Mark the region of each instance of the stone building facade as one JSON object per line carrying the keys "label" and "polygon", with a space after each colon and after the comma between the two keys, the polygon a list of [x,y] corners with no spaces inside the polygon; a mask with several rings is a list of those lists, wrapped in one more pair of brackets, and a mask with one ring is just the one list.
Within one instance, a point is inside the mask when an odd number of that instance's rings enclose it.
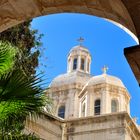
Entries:
{"label": "stone building facade", "polygon": [[91,60],[91,56],[88,50],[84,47],[80,45],[71,49],[69,54],[68,57],[68,64],[67,73],[65,74],[60,75],[54,79],[50,85],[49,95],[53,100],[54,105],[53,109],[54,115],[59,116],[63,111],[63,117],[66,119],[83,117],[92,116],[117,112],[121,112],[126,111],[129,115],[130,111],[129,105],[130,97],[130,96],[127,90],[122,82],[119,78],[112,76],[111,76],[106,73],[107,69],[105,66],[103,69],[103,74],[96,76],[91,76],[90,71]]}
{"label": "stone building facade", "polygon": [[97,76],[93,76],[90,74],[91,56],[89,50],[82,46],[83,45],[79,45],[72,48],[68,55],[67,64],[67,73],[58,76],[51,82],[49,90],[49,97],[53,100],[52,114],[48,114],[47,112],[42,113],[42,117],[35,121],[28,121],[28,131],[35,132],[38,136],[47,140],[140,140],[140,133],[139,128],[135,121],[130,116],[130,109],[129,105],[130,101],[130,96],[126,88],[120,79],[116,77],[107,74],[107,67],[102,68],[103,74]]}

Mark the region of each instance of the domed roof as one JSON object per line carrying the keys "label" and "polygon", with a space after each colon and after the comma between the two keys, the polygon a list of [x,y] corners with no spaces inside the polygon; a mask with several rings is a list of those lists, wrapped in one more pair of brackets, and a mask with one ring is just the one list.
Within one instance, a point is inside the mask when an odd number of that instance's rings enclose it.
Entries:
{"label": "domed roof", "polygon": [[75,46],[71,49],[69,53],[73,52],[74,51],[82,51],[86,52],[90,54],[89,50],[85,47],[80,45],[76,45],[78,46]]}
{"label": "domed roof", "polygon": [[69,85],[75,83],[82,83],[80,84],[85,85],[87,82],[91,77],[90,75],[82,72],[76,71],[77,72],[68,73],[60,75],[55,78],[53,78],[55,79],[51,82],[50,87],[57,87],[65,85]]}
{"label": "domed roof", "polygon": [[114,76],[111,76],[107,74],[103,74],[101,75],[95,76],[90,79],[88,85],[89,86],[100,84],[106,83],[109,84],[121,87],[124,87],[125,89],[125,87],[121,80],[118,78]]}

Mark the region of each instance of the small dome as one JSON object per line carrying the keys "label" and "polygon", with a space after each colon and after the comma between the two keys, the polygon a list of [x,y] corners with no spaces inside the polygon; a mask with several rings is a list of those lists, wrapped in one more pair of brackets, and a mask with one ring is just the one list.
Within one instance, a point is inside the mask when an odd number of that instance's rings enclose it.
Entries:
{"label": "small dome", "polygon": [[76,45],[78,46],[74,46],[70,51],[69,54],[74,51],[83,51],[90,54],[89,50],[85,47],[80,45]]}
{"label": "small dome", "polygon": [[55,78],[50,85],[50,87],[57,87],[65,85],[69,85],[75,83],[81,83],[83,85],[87,83],[87,81],[92,77],[90,75],[82,72],[74,72],[72,73],[68,73],[60,75]]}
{"label": "small dome", "polygon": [[90,86],[100,84],[106,83],[120,87],[124,87],[125,89],[125,87],[121,80],[118,78],[114,76],[111,76],[106,74],[102,74],[102,75],[92,77],[89,81],[88,86]]}

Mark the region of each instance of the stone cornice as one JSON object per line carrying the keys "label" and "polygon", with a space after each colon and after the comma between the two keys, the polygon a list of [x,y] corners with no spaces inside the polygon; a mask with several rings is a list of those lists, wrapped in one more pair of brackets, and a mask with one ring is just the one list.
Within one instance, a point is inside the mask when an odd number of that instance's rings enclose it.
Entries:
{"label": "stone cornice", "polygon": [[56,92],[68,90],[72,89],[70,90],[75,89],[81,90],[83,87],[84,86],[80,83],[72,83],[74,84],[65,85],[56,87],[52,87],[52,89],[50,86],[49,92],[53,92],[51,93]]}
{"label": "stone cornice", "polygon": [[140,133],[140,131],[139,131],[137,126],[128,113],[124,111],[125,112],[110,113],[97,116],[79,117],[81,118],[64,119],[62,119],[58,117],[46,112],[42,112],[40,115],[41,119],[43,117],[44,119],[48,119],[53,121],[57,121],[59,123],[73,123],[78,124],[80,122],[85,122],[85,121],[89,123],[90,123],[91,119],[93,123],[94,122],[101,122],[105,120],[107,121],[108,120],[114,120],[116,118],[121,118],[122,120],[122,117],[125,121],[124,122],[124,126],[128,125],[128,124],[132,127],[136,127],[139,133]]}
{"label": "stone cornice", "polygon": [[84,93],[86,90],[90,92],[93,92],[94,90],[94,93],[97,93],[101,91],[102,90],[108,91],[109,93],[120,94],[124,94],[125,96],[126,98],[127,96],[127,100],[130,100],[130,95],[127,90],[126,88],[121,87],[109,84],[105,83],[101,84],[99,84],[90,86],[86,86],[79,95],[80,98]]}
{"label": "stone cornice", "polygon": [[[57,124],[57,126],[62,126],[64,123],[66,127],[65,135],[69,135],[70,134],[74,135],[80,133],[85,133],[85,134],[90,132],[105,131],[110,131],[117,130],[118,132],[120,131],[124,131],[130,135],[131,135],[131,137],[139,139],[140,137],[140,132],[137,125],[134,122],[127,112],[112,113],[103,115],[95,116],[90,116],[81,118],[67,119],[62,119],[47,113],[43,112],[42,112],[40,116],[41,119],[43,119],[43,121],[48,120],[54,124]],[[75,127],[79,127],[82,125],[92,125],[93,123],[93,127],[92,129],[88,128],[89,129],[84,131],[80,130],[80,131],[75,130]],[[35,124],[33,125],[39,125],[37,124],[33,123]],[[110,123],[110,125],[107,124]],[[103,125],[100,125],[101,124]]]}

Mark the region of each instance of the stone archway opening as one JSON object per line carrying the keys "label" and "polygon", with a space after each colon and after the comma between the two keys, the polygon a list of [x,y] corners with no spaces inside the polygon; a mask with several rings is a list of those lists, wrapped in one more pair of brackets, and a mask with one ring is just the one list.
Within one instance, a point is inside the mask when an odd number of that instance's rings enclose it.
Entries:
{"label": "stone archway opening", "polygon": [[0,4],[0,30],[1,32],[11,27],[29,19],[40,16],[58,13],[82,13],[95,16],[101,17],[106,19],[116,24],[121,28],[128,32],[134,39],[138,42],[136,37],[137,33],[132,20],[128,11],[123,2],[120,0],[115,1],[111,0],[105,0],[107,1],[101,0],[93,0],[95,1],[89,0],[77,0],[73,1],[63,0],[38,0],[36,1],[32,0],[28,1],[22,0],[18,1],[10,0],[12,1],[7,0],[3,0]]}
{"label": "stone archway opening", "polygon": [[[104,18],[112,21],[128,32],[136,41],[138,44],[138,40],[140,40],[140,7],[139,0],[73,0],[29,0],[31,1],[25,0],[1,0],[0,3],[0,32],[1,32],[13,26],[33,18],[45,15],[48,15],[58,13],[82,13],[95,16]],[[140,67],[139,60],[140,60],[139,55],[139,46],[135,46],[137,47],[133,50],[134,54],[129,54],[133,51],[125,51],[125,54],[137,79],[140,84],[140,74],[139,65]]]}

